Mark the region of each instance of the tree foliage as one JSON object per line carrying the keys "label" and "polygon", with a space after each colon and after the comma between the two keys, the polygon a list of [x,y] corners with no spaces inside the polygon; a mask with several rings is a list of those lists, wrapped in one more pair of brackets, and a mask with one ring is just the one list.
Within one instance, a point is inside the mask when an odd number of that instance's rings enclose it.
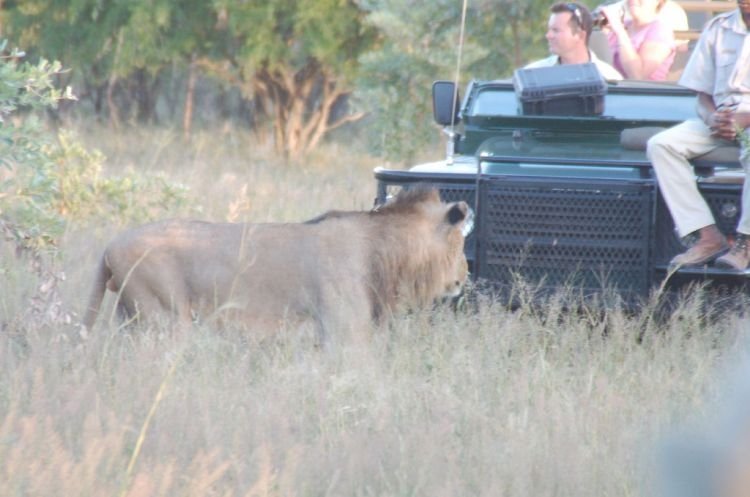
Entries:
{"label": "tree foliage", "polygon": [[278,152],[291,157],[298,157],[314,148],[328,132],[346,123],[359,119],[363,115],[340,112],[341,107],[353,89],[353,81],[358,69],[357,57],[369,47],[373,39],[373,32],[363,24],[363,14],[351,0],[279,0],[272,2],[224,2],[220,7],[227,17],[226,30],[230,42],[226,59],[208,60],[207,64],[218,74],[240,86],[245,94],[253,98],[258,112],[271,117],[274,141]]}
{"label": "tree foliage", "polygon": [[[453,0],[414,2],[407,0],[209,0],[4,0],[0,18],[3,33],[30,52],[61,61],[73,71],[56,77],[64,83],[75,78],[79,96],[116,124],[124,120],[151,120],[159,94],[172,105],[184,99],[183,127],[190,128],[195,81],[199,73],[220,79],[222,85],[238,88],[251,105],[254,123],[273,137],[278,153],[298,158],[316,146],[331,130],[371,113],[374,141],[382,152],[406,163],[434,132],[430,127],[429,92],[433,80],[455,78],[462,2]],[[461,85],[470,77],[491,78],[508,76],[513,68],[545,53],[544,34],[550,0],[472,0],[468,5],[461,68]],[[350,96],[357,96],[358,107],[352,111]]]}
{"label": "tree foliage", "polygon": [[[451,0],[436,0],[416,6],[408,0],[358,0],[359,6],[368,12],[366,22],[374,27],[381,36],[379,46],[361,57],[362,71],[358,86],[364,106],[375,110],[371,139],[380,152],[390,159],[407,164],[413,160],[414,155],[436,136],[432,123],[430,90],[433,82],[440,79],[452,80],[456,77],[461,37],[462,2]],[[462,45],[459,84],[464,85],[471,78],[491,79],[508,76],[514,67],[545,53],[539,41],[544,37],[549,2],[537,0],[504,0],[500,2],[485,0],[478,2],[469,2]]]}
{"label": "tree foliage", "polygon": [[71,71],[82,98],[90,100],[99,114],[106,112],[113,123],[117,126],[128,108],[135,119],[145,120],[152,116],[160,75],[177,65],[186,68],[193,54],[209,49],[215,16],[212,3],[200,0],[73,0],[62,2],[55,0],[31,0],[22,2],[7,2],[3,11],[2,22],[5,33],[23,47],[63,62]]}
{"label": "tree foliage", "polygon": [[[54,86],[53,78],[63,70],[58,62],[50,63],[43,59],[36,65],[20,62],[24,54],[14,49],[10,54],[0,56],[0,140],[0,220],[19,228],[13,230],[19,240],[24,240],[25,244],[37,247],[49,244],[62,229],[62,221],[53,210],[46,208],[47,194],[55,189],[54,181],[48,173],[52,163],[46,151],[46,142],[40,121],[33,112],[49,107],[53,107],[64,98],[73,98],[69,88],[62,92]],[[5,54],[6,43],[2,42],[0,49]],[[24,113],[29,115],[20,115],[21,109]]]}
{"label": "tree foliage", "polygon": [[[138,82],[134,95],[143,101],[136,107],[140,116],[154,105],[153,93],[160,73],[170,70],[175,64],[188,70],[200,67],[241,90],[246,97],[254,101],[256,113],[270,118],[277,151],[286,155],[298,156],[316,146],[329,131],[358,118],[362,115],[342,112],[358,67],[357,59],[361,52],[369,47],[373,37],[371,29],[362,24],[363,14],[351,0],[278,0],[273,2],[225,0],[209,2],[198,0],[75,0],[64,2],[53,0],[30,0],[22,2],[10,2],[6,5],[2,22],[7,32],[22,44],[48,54],[81,71],[88,95],[92,96],[97,108],[106,107],[115,123],[121,121],[115,95],[118,84]],[[188,81],[187,99],[192,94]]]}
{"label": "tree foliage", "polygon": [[100,153],[87,151],[68,134],[64,132],[57,136],[49,132],[38,117],[43,110],[58,105],[59,101],[75,99],[69,87],[63,90],[57,88],[53,80],[62,72],[62,64],[43,60],[36,64],[24,62],[18,50],[0,58],[0,232],[13,238],[18,247],[36,252],[45,251],[55,252],[58,240],[68,223],[96,217],[118,222],[149,219],[184,202],[185,188],[168,183],[163,176],[126,173],[118,177],[106,178],[101,174],[104,158]]}

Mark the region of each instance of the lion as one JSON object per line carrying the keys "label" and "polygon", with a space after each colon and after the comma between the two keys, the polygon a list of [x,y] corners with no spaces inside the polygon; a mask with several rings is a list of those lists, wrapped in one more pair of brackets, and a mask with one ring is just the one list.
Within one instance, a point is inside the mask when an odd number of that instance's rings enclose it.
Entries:
{"label": "lion", "polygon": [[330,329],[343,328],[354,329],[381,324],[395,312],[426,306],[443,297],[454,297],[460,294],[468,274],[462,229],[471,211],[465,202],[443,203],[436,189],[419,188],[402,191],[391,201],[370,211],[354,212],[332,211],[303,223],[213,223],[191,220],[168,220],[140,226],[119,234],[107,246],[99,262],[83,323],[89,331],[95,324],[106,290],[115,293],[118,312],[123,318],[146,320],[165,313],[184,327],[195,319],[233,321],[252,328],[277,328],[286,323],[312,323],[319,340],[324,340]]}

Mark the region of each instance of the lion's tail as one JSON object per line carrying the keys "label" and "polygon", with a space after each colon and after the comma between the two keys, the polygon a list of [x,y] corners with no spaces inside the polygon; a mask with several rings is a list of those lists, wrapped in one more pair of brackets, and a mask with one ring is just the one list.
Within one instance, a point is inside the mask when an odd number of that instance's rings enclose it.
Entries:
{"label": "lion's tail", "polygon": [[98,316],[100,307],[104,297],[108,282],[112,275],[111,271],[104,256],[102,256],[97,267],[93,285],[89,298],[83,321],[83,325],[87,330],[91,330]]}

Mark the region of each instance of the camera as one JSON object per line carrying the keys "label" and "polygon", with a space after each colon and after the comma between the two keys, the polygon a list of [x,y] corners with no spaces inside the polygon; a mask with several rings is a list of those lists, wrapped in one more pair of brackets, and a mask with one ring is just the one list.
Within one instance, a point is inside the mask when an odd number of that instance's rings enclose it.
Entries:
{"label": "camera", "polygon": [[606,16],[600,11],[593,13],[593,28],[600,29],[608,24],[609,22]]}
{"label": "camera", "polygon": [[[609,19],[605,16],[601,10],[603,6],[595,8],[592,14],[593,28],[597,29],[601,29],[609,24]],[[617,2],[614,4],[607,4],[608,11],[610,16],[615,16],[624,22],[626,15],[626,7],[624,2]]]}

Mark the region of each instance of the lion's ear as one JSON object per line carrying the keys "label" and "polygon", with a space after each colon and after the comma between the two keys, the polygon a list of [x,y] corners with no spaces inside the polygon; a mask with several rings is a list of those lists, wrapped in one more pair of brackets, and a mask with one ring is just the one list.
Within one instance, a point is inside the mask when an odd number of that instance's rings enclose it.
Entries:
{"label": "lion's ear", "polygon": [[447,213],[446,217],[449,224],[454,225],[459,223],[466,219],[469,208],[466,202],[461,201],[456,203],[452,204]]}

